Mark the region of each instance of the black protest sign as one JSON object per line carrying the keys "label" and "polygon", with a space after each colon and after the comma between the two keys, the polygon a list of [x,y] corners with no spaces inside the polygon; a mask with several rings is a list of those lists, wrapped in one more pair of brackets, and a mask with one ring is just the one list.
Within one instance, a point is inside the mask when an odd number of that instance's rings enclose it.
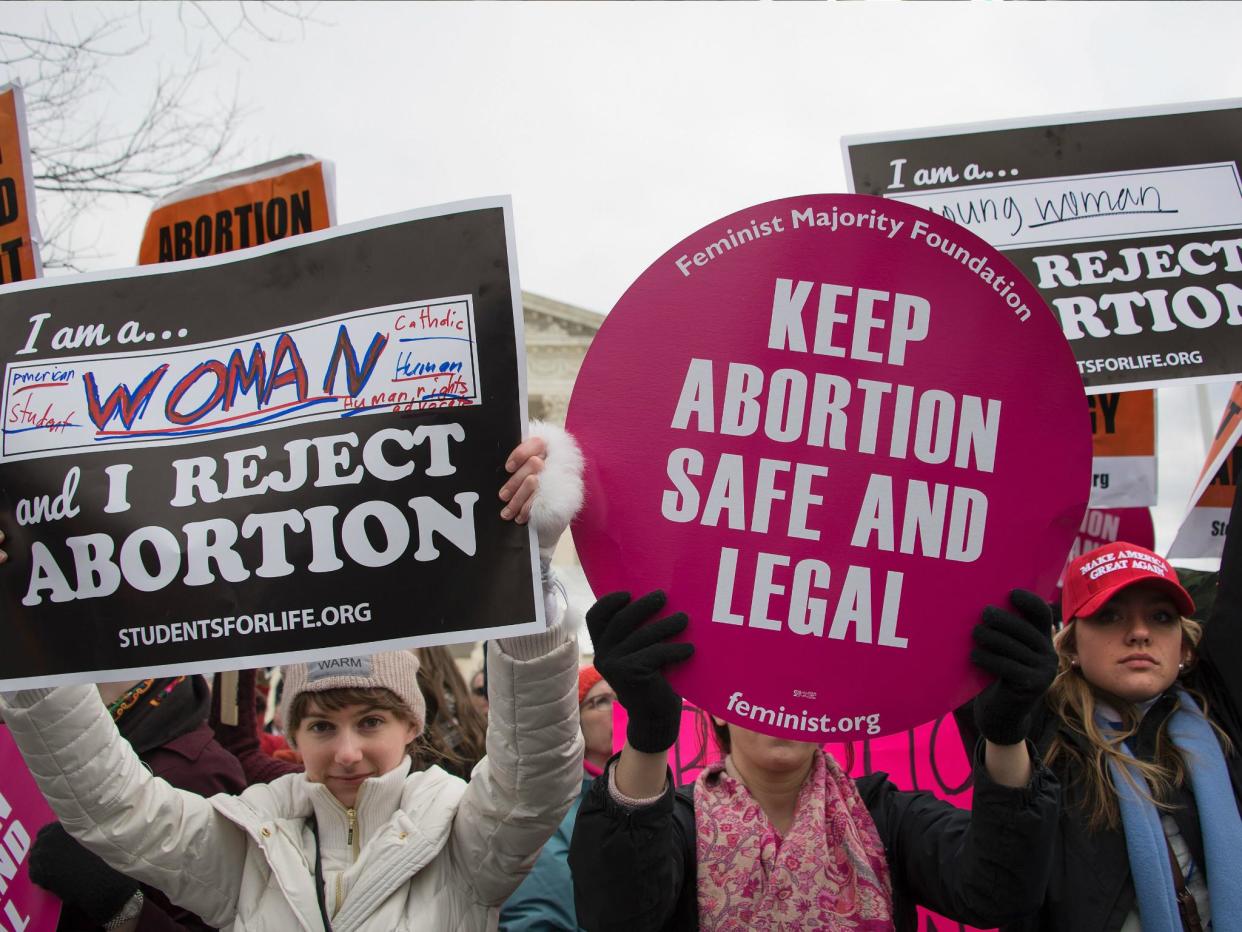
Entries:
{"label": "black protest sign", "polygon": [[1242,368],[1242,101],[1049,117],[849,137],[843,140],[852,190],[901,199],[956,221],[1005,251],[1035,285],[1058,316],[1089,393],[1149,387],[1167,383],[1233,380]]}
{"label": "black protest sign", "polygon": [[300,656],[340,655],[342,645],[362,645],[352,652],[537,630],[543,626],[537,558],[529,530],[498,518],[504,459],[521,438],[524,404],[520,309],[508,200],[491,198],[330,230],[254,250],[189,263],[21,285],[1,294],[4,419],[0,458],[0,521],[11,560],[0,570],[0,687],[96,680],[143,672],[254,666]]}

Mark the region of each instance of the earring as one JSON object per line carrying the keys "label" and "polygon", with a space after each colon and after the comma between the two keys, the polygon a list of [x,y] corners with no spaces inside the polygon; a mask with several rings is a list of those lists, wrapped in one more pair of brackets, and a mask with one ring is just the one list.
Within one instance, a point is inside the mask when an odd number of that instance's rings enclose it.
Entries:
{"label": "earring", "polygon": [[1077,658],[1071,658],[1070,663],[1071,667],[1076,667],[1080,664]]}
{"label": "earring", "polygon": [[1185,662],[1180,662],[1178,667],[1179,671],[1179,672],[1183,672],[1185,670],[1186,666]]}

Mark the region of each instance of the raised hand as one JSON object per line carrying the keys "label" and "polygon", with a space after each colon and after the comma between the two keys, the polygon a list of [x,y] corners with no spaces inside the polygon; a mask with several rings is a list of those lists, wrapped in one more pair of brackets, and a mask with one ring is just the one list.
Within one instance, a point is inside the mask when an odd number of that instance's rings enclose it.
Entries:
{"label": "raised hand", "polygon": [[972,635],[976,645],[971,654],[971,661],[997,678],[975,699],[975,717],[980,732],[985,739],[997,745],[1014,745],[1025,740],[1031,725],[1032,714],[1054,679],[1057,671],[1057,657],[1051,641],[1051,613],[1048,604],[1037,595],[1017,588],[1010,593],[1010,601],[1019,614],[991,606],[984,608],[981,622],[973,630]]}
{"label": "raised hand", "polygon": [[629,716],[627,735],[631,748],[648,753],[660,753],[675,744],[680,728],[682,701],[664,677],[665,666],[687,660],[694,652],[693,644],[668,642],[686,628],[689,619],[683,612],[649,622],[666,604],[666,595],[657,589],[633,602],[627,592],[615,592],[604,596],[587,612],[586,621],[595,649],[595,667],[612,687]]}

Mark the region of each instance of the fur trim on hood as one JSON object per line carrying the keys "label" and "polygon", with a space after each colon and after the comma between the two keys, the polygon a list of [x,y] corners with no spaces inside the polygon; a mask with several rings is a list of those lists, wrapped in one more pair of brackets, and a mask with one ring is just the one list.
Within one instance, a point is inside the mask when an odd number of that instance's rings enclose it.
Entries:
{"label": "fur trim on hood", "polygon": [[539,490],[531,510],[531,522],[538,536],[541,556],[550,557],[559,539],[582,506],[584,497],[583,472],[583,457],[576,441],[571,434],[557,425],[542,421],[530,421],[530,434],[544,439],[548,450],[540,478]]}

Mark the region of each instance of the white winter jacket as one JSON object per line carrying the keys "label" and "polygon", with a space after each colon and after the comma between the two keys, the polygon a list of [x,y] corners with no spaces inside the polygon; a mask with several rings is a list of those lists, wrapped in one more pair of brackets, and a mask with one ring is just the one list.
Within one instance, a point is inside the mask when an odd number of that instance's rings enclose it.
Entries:
{"label": "white winter jacket", "polygon": [[301,774],[249,788],[240,796],[199,797],[151,776],[118,733],[93,687],[81,686],[11,693],[4,716],[41,788],[67,830],[115,868],[166,893],[171,900],[223,929],[286,932],[323,930],[313,877],[316,849],[308,818],[315,813],[323,849],[328,908],[333,932],[377,932],[477,930],[495,927],[497,908],[518,885],[580,789],[582,746],[577,713],[577,645],[566,641],[527,661],[513,658],[492,641],[488,660],[490,705],[487,753],[468,784],[436,768],[406,775],[406,769],[364,782],[352,821],[323,785],[309,784]]}

